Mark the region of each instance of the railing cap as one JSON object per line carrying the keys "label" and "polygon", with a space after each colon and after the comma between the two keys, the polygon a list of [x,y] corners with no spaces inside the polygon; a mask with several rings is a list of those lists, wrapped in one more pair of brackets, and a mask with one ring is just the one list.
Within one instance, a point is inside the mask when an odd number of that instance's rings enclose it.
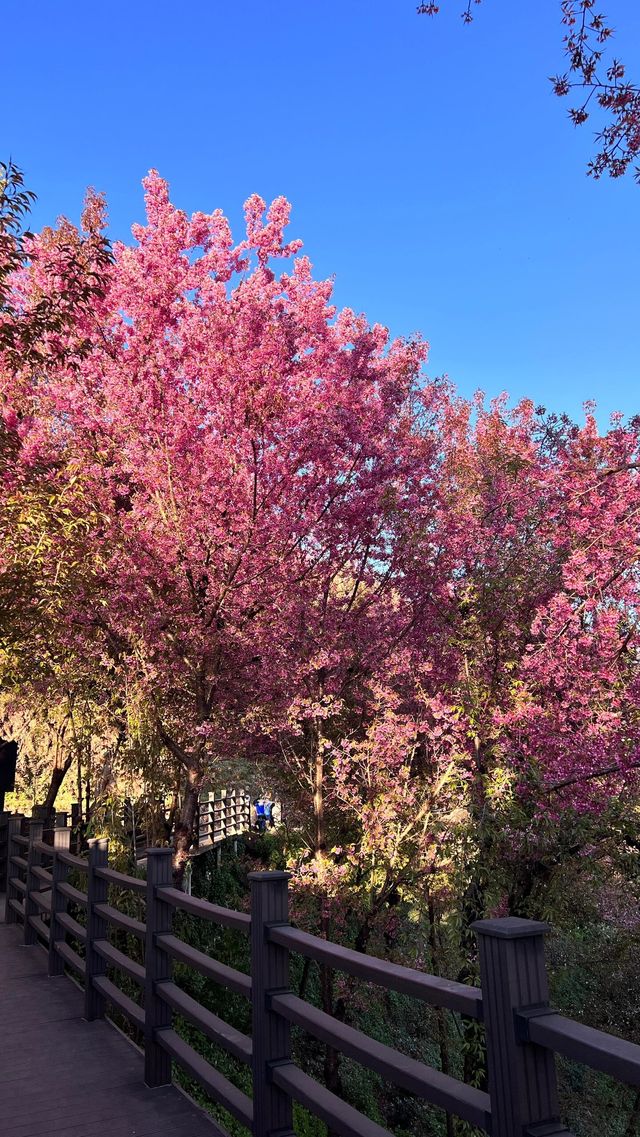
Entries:
{"label": "railing cap", "polygon": [[248,873],[248,878],[250,881],[265,882],[280,880],[289,880],[292,876],[291,872],[275,870],[273,871],[257,871]]}
{"label": "railing cap", "polygon": [[478,934],[494,938],[515,939],[543,935],[551,931],[549,923],[514,917],[502,917],[476,921],[471,924],[471,928]]}
{"label": "railing cap", "polygon": [[150,856],[167,855],[173,855],[173,848],[170,846],[156,846],[145,849],[144,853],[145,859]]}
{"label": "railing cap", "polygon": [[94,838],[89,838],[87,842],[90,850],[99,849],[97,850],[104,851],[108,850],[108,838],[104,837],[98,837]]}

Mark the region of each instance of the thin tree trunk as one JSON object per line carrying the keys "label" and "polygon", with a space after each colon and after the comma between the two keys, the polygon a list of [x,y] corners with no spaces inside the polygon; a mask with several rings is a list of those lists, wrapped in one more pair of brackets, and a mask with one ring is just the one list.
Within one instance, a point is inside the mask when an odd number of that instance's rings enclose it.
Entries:
{"label": "thin tree trunk", "polygon": [[313,770],[313,803],[314,825],[314,844],[316,854],[322,853],[326,850],[327,842],[324,799],[325,760],[323,743],[318,726],[314,723],[313,732],[313,752],[312,756]]}
{"label": "thin tree trunk", "polygon": [[638,1137],[640,1130],[640,1090],[636,1095],[627,1127],[625,1131],[624,1137]]}
{"label": "thin tree trunk", "polygon": [[82,769],[81,752],[80,747],[77,747],[77,797],[79,809],[79,824],[82,825],[84,814],[83,805],[84,807],[83,794]]}
{"label": "thin tree trunk", "polygon": [[181,783],[180,775],[178,775],[176,785],[172,793],[169,806],[168,813],[164,821],[164,835],[167,840],[171,840],[178,812]]}
{"label": "thin tree trunk", "polygon": [[[487,863],[492,847],[492,836],[490,830],[490,817],[485,789],[485,780],[489,756],[486,746],[477,739],[474,775],[471,790],[470,812],[475,831],[477,854],[471,866],[470,879],[462,897],[461,914],[460,946],[463,963],[457,978],[459,982],[477,984],[479,971],[477,941],[471,925],[486,915]],[[483,1090],[487,1089],[486,1072],[486,1056],[482,1026],[475,1020],[462,1016],[464,1043],[464,1081]]]}
{"label": "thin tree trunk", "polygon": [[185,751],[165,729],[159,718],[156,723],[160,739],[185,772],[186,781],[182,805],[174,830],[173,849],[173,877],[175,887],[182,890],[185,872],[189,857],[189,852],[194,842],[195,826],[199,796],[204,778],[204,752],[202,748],[194,752]]}
{"label": "thin tree trunk", "polygon": [[175,888],[183,889],[184,877],[189,855],[189,851],[193,843],[198,802],[203,779],[203,774],[199,763],[192,762],[187,769],[185,791],[180,815],[175,826],[174,835],[173,877]]}
{"label": "thin tree trunk", "polygon": [[69,754],[65,759],[61,766],[55,766],[52,771],[48,789],[43,805],[48,814],[53,811],[57,796],[66,775],[71,767],[73,760],[73,754]]}
{"label": "thin tree trunk", "polygon": [[310,972],[311,962],[310,957],[305,957],[298,991],[298,997],[304,999]]}
{"label": "thin tree trunk", "polygon": [[[442,1007],[435,1007],[440,1055],[442,1073],[449,1075],[451,1070],[445,1013]],[[439,976],[441,972],[439,957],[439,950],[436,937],[435,908],[430,894],[428,900],[428,912],[429,926],[428,939],[431,955],[431,968],[434,975]],[[446,1112],[446,1137],[454,1137],[454,1120],[451,1114]]]}

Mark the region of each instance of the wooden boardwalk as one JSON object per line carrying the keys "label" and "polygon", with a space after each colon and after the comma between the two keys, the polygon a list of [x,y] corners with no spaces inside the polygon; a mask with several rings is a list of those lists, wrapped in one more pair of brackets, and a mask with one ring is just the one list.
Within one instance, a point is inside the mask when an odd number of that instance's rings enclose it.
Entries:
{"label": "wooden boardwalk", "polygon": [[22,928],[0,924],[0,1081],[2,1088],[0,1131],[3,1137],[214,1137],[220,1130],[173,1085],[150,1090],[143,1083],[143,1056],[106,1021],[87,1022],[82,1019],[83,993],[66,977],[47,977],[47,957],[42,948],[22,946]]}

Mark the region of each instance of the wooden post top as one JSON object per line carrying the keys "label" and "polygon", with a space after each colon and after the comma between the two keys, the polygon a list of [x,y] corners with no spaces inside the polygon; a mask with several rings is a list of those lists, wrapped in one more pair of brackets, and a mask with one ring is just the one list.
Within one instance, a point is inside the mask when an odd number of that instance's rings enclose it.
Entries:
{"label": "wooden post top", "polygon": [[514,917],[502,917],[475,921],[470,926],[478,934],[491,937],[505,939],[516,939],[534,936],[543,935],[551,931],[550,925],[544,922]]}
{"label": "wooden post top", "polygon": [[291,872],[276,870],[267,870],[265,871],[256,871],[248,873],[248,879],[253,882],[265,883],[278,880],[289,880],[292,876]]}

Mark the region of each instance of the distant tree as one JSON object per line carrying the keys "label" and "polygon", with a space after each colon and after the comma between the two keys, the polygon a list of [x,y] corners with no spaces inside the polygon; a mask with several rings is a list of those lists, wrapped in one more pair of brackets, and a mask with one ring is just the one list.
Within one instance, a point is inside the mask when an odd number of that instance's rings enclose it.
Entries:
{"label": "distant tree", "polygon": [[25,189],[23,174],[10,159],[8,163],[0,162],[0,344],[5,344],[9,338],[8,334],[9,316],[13,311],[11,300],[11,275],[24,263],[24,240],[30,235],[24,228],[24,222],[36,197],[33,191]]}
{"label": "distant tree", "polygon": [[[112,259],[110,244],[104,232],[104,202],[100,195],[91,190],[87,194],[80,230],[65,219],[60,220],[56,229],[45,228],[36,240],[25,225],[36,196],[32,190],[25,189],[23,172],[13,161],[0,162],[0,352],[2,365],[20,369],[36,364],[41,365],[68,354],[72,345],[76,358],[82,345],[78,337],[82,321],[104,289],[107,269]],[[16,287],[21,274],[24,287]]]}
{"label": "distant tree", "polygon": [[[576,126],[585,124],[596,110],[601,112],[604,124],[596,134],[597,152],[588,165],[588,173],[596,179],[606,173],[615,178],[622,176],[637,159],[640,151],[640,86],[627,80],[624,66],[619,59],[607,52],[606,48],[614,33],[608,19],[600,12],[596,11],[595,0],[559,0],[562,23],[564,27],[563,45],[568,64],[567,70],[550,78],[555,94],[561,97],[571,97],[573,104],[569,110],[569,117]],[[435,2],[423,2],[417,8],[419,14],[436,15],[442,6]],[[482,0],[468,0],[461,14],[466,25],[473,21],[473,7]],[[636,168],[635,177],[640,181],[640,168]]]}
{"label": "distant tree", "polygon": [[14,675],[21,669],[15,652],[25,651],[31,671],[30,629],[44,627],[47,604],[42,591],[36,596],[34,582],[38,575],[39,557],[56,526],[74,526],[74,518],[60,506],[48,471],[39,463],[19,463],[33,408],[27,404],[15,411],[6,399],[7,388],[26,391],[38,388],[50,370],[64,361],[77,369],[87,348],[111,258],[110,245],[104,233],[104,206],[101,196],[91,191],[87,195],[80,229],[65,219],[34,237],[26,225],[36,194],[25,188],[23,173],[13,161],[0,162],[0,403],[0,679],[7,666]]}
{"label": "distant tree", "polygon": [[[76,370],[87,349],[111,259],[110,245],[104,233],[103,199],[91,190],[87,196],[80,229],[64,218],[35,237],[26,226],[36,194],[25,186],[22,170],[11,160],[0,163],[0,718],[15,738],[32,740],[21,752],[22,776],[33,772],[42,756],[42,770],[49,781],[44,804],[52,806],[75,751],[52,743],[33,749],[33,709],[38,715],[43,701],[66,721],[68,714],[59,710],[69,702],[78,671],[73,667],[66,675],[55,624],[59,596],[68,584],[61,558],[42,588],[42,562],[57,540],[63,547],[79,523],[56,491],[53,469],[38,461],[21,461],[35,405],[25,402],[14,409],[7,400],[7,390],[36,391],[51,371],[63,363]],[[31,778],[31,790],[37,795],[44,784],[41,778]],[[21,719],[29,706],[27,736]],[[82,571],[82,565],[76,564],[74,574]]]}

